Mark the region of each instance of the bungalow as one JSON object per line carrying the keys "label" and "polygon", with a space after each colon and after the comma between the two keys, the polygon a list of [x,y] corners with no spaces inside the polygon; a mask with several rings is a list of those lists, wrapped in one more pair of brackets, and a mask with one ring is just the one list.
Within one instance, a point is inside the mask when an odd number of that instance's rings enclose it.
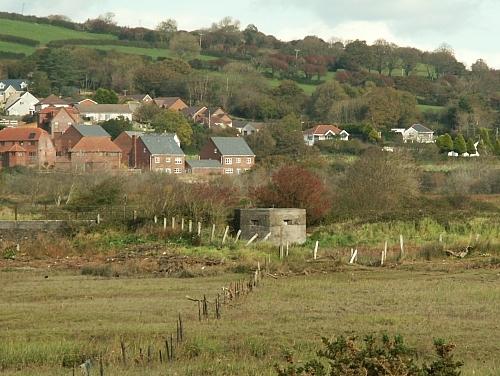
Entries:
{"label": "bungalow", "polygon": [[0,131],[0,167],[26,166],[39,168],[43,166],[46,167],[53,166],[56,158],[56,151],[50,137],[47,132],[38,128],[19,127],[15,128],[6,128]]}
{"label": "bungalow", "polygon": [[188,107],[187,105],[181,98],[177,97],[158,97],[153,100],[153,101],[158,107],[169,110],[174,111],[181,111]]}
{"label": "bungalow", "polygon": [[198,124],[202,124],[204,119],[205,115],[204,115],[208,109],[207,107],[203,106],[192,106],[186,108],[182,110],[182,113],[189,119]]}
{"label": "bungalow", "polygon": [[207,175],[221,175],[223,172],[223,168],[220,162],[216,160],[186,160],[186,173],[192,174]]}
{"label": "bungalow", "polygon": [[222,128],[226,128],[231,127],[233,122],[231,118],[225,111],[225,110],[220,107],[213,109],[209,110],[207,115],[204,120],[204,124],[210,128],[213,126],[218,126]]}
{"label": "bungalow", "polygon": [[123,118],[132,121],[133,111],[128,104],[98,104],[94,105],[76,105],[75,107],[79,112],[82,118],[89,119],[91,122],[96,123],[110,120],[114,119]]}
{"label": "bungalow", "polygon": [[314,145],[315,142],[334,139],[338,139],[346,142],[349,138],[349,133],[341,129],[334,125],[318,125],[303,132],[304,138],[305,143],[310,146]]}
{"label": "bungalow", "polygon": [[252,168],[255,162],[255,155],[243,138],[239,137],[211,137],[207,143],[200,151],[200,159],[205,160],[214,160],[219,161],[222,166],[224,174],[232,175],[233,174],[239,174]]}
{"label": "bungalow", "polygon": [[414,142],[419,143],[434,143],[435,141],[434,135],[434,131],[420,124],[413,124],[410,128],[406,129],[392,129],[393,132],[400,133],[402,134],[403,142],[405,143],[409,142],[414,143]]}
{"label": "bungalow", "polygon": [[254,122],[243,120],[233,120],[232,125],[232,127],[236,129],[242,136],[245,136],[253,134],[259,132],[264,126],[265,128],[265,123],[259,122]]}
{"label": "bungalow", "polygon": [[5,113],[9,116],[20,116],[31,115],[35,113],[35,105],[40,101],[34,96],[28,92],[22,92],[21,94],[17,93],[10,96],[7,100],[5,104]]}
{"label": "bungalow", "polygon": [[69,165],[73,171],[89,171],[118,169],[121,165],[121,149],[111,141],[111,136],[100,126],[96,125],[92,126],[82,125],[72,125],[56,140],[57,160],[58,167],[65,168]]}
{"label": "bungalow", "polygon": [[150,171],[162,172],[170,174],[182,174],[185,170],[185,155],[175,138],[173,134],[143,134],[137,140],[137,145],[134,157],[137,162],[137,167],[143,170]]}
{"label": "bungalow", "polygon": [[54,138],[59,137],[71,126],[80,124],[82,121],[76,108],[72,107],[56,107],[50,106],[40,111],[38,115],[38,126],[46,130]]}
{"label": "bungalow", "polygon": [[4,107],[4,105],[9,97],[14,94],[19,94],[19,95],[28,90],[28,81],[24,79],[4,79],[0,81],[0,107]]}
{"label": "bungalow", "polygon": [[51,106],[54,107],[70,107],[71,105],[70,101],[61,98],[53,94],[49,96],[39,101],[40,102],[35,105],[35,112],[39,112],[44,109]]}
{"label": "bungalow", "polygon": [[125,97],[125,101],[134,101],[142,103],[150,103],[154,100],[153,99],[149,94],[137,94],[133,95],[129,95]]}

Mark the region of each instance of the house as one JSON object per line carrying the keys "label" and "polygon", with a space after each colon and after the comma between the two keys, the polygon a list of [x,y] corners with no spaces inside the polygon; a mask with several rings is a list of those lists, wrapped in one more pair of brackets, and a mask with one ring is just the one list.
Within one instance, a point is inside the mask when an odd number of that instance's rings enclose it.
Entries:
{"label": "house", "polygon": [[205,160],[215,160],[220,162],[223,168],[223,173],[228,175],[239,174],[252,168],[255,162],[255,155],[243,138],[239,137],[211,137],[201,150],[200,153],[200,159]]}
{"label": "house", "polygon": [[42,129],[27,127],[18,127],[16,128],[6,128],[0,131],[0,163],[1,167],[25,166],[39,168],[53,166],[56,158],[56,151],[48,133]]}
{"label": "house", "polygon": [[53,94],[49,96],[39,101],[40,102],[35,105],[35,112],[39,112],[44,109],[51,106],[54,107],[70,107],[71,105],[70,101],[61,98]]}
{"label": "house", "polygon": [[182,99],[178,97],[160,97],[153,99],[153,101],[158,107],[169,110],[174,111],[181,111],[188,107],[184,101],[182,101]]}
{"label": "house", "polygon": [[38,126],[46,130],[50,134],[52,138],[60,137],[70,126],[77,125],[82,123],[78,110],[73,107],[57,107],[51,106],[41,110],[38,114]]}
{"label": "house", "polygon": [[95,123],[106,121],[114,119],[123,118],[132,121],[133,111],[128,104],[97,104],[93,105],[76,105],[75,107],[79,112],[81,117],[87,119],[92,122]]}
{"label": "house", "polygon": [[4,111],[9,116],[20,116],[31,115],[35,113],[35,105],[40,101],[34,96],[28,92],[19,93],[13,94],[6,100]]}
{"label": "house", "polygon": [[135,150],[137,150],[137,139],[144,134],[144,132],[134,131],[124,131],[112,141],[121,149],[122,155],[122,164],[131,168],[137,168],[137,163]]}
{"label": "house", "polygon": [[19,95],[28,90],[29,81],[23,79],[4,79],[0,81],[0,108],[3,108],[5,103],[10,96],[14,94],[19,94]]}
{"label": "house", "polygon": [[217,160],[186,160],[186,173],[192,174],[207,175],[221,175],[223,172],[222,164]]}
{"label": "house", "polygon": [[195,123],[199,124],[203,124],[205,115],[204,115],[208,109],[207,107],[203,106],[192,106],[186,108],[182,110],[182,113],[189,119]]}
{"label": "house", "polygon": [[242,136],[246,136],[259,132],[262,128],[266,126],[266,124],[261,122],[254,122],[243,120],[233,120],[232,125],[232,127],[236,129]]}
{"label": "house", "polygon": [[137,162],[137,167],[143,170],[150,171],[162,172],[170,174],[182,174],[185,170],[185,155],[175,138],[173,134],[144,134],[139,137],[137,141],[137,147],[134,156]]}
{"label": "house", "polygon": [[85,98],[85,99],[79,101],[73,104],[76,105],[96,105],[99,103],[89,98]]}
{"label": "house", "polygon": [[127,95],[129,96],[125,97],[125,101],[129,101],[129,100],[138,102],[143,103],[150,103],[154,100],[153,99],[149,94],[136,94],[134,95]]}
{"label": "house", "polygon": [[210,128],[213,126],[217,126],[222,128],[226,128],[231,127],[233,122],[230,116],[220,107],[208,110],[208,114],[205,112],[204,124]]}
{"label": "house", "polygon": [[282,208],[257,208],[255,209],[237,209],[235,215],[235,227],[240,229],[242,239],[249,239],[258,233],[258,239],[263,239],[267,237],[267,240],[277,245],[294,244],[292,243],[302,244],[306,242],[306,209]]}
{"label": "house", "polygon": [[406,129],[394,129],[391,131],[402,134],[403,142],[405,143],[409,142],[414,143],[435,143],[434,131],[420,124],[413,124],[410,128]]}
{"label": "house", "polygon": [[349,133],[341,129],[334,125],[318,125],[303,132],[304,138],[305,143],[310,146],[314,145],[315,142],[334,139],[338,139],[346,142],[349,138]]}
{"label": "house", "polygon": [[111,137],[101,126],[95,125],[71,125],[59,138],[55,140],[57,153],[57,167],[66,169],[70,168],[74,171],[90,171],[118,169],[121,165],[122,153],[119,147],[111,141]]}

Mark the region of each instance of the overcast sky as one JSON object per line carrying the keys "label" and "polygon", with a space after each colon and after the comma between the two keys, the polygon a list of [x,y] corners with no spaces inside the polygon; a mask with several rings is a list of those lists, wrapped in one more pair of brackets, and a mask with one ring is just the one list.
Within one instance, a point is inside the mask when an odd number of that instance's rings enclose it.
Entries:
{"label": "overcast sky", "polygon": [[24,2],[24,13],[37,15],[64,14],[76,21],[83,21],[106,12],[114,12],[119,25],[153,27],[160,21],[167,18],[176,18],[180,29],[190,30],[205,27],[227,15],[240,20],[243,27],[251,23],[267,34],[272,34],[283,40],[297,39],[309,35],[316,35],[325,39],[336,37],[346,40],[363,39],[370,43],[377,38],[383,38],[402,46],[408,45],[431,51],[443,43],[451,45],[455,51],[458,59],[469,65],[479,58],[483,58],[490,66],[500,69],[500,48],[497,40],[500,33],[500,0],[304,0],[224,0],[216,1],[184,0],[180,1],[156,0],[129,1],[121,0],[17,0],[0,0],[0,11],[21,12]]}

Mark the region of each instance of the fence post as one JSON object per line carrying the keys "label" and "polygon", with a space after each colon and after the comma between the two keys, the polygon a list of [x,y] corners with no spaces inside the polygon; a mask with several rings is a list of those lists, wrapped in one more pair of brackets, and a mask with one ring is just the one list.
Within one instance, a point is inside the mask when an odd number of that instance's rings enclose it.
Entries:
{"label": "fence post", "polygon": [[381,266],[385,265],[384,264],[384,251],[382,251],[381,254]]}
{"label": "fence post", "polygon": [[18,207],[16,204],[14,207],[15,221],[18,221]]}
{"label": "fence post", "polygon": [[189,220],[188,226],[189,232],[190,233],[192,233],[192,220]]}
{"label": "fence post", "polygon": [[242,232],[241,229],[239,229],[236,236],[235,241],[236,244],[238,242]]}
{"label": "fence post", "polygon": [[137,212],[135,209],[133,212],[133,221],[136,222],[137,220]]}
{"label": "fence post", "polygon": [[96,223],[99,224],[101,223],[101,218],[99,212],[97,215]]}
{"label": "fence post", "polygon": [[215,235],[215,229],[216,227],[214,223],[212,226],[212,229],[210,241],[213,242]]}
{"label": "fence post", "polygon": [[172,217],[172,221],[171,226],[173,231],[175,228],[175,217]]}
{"label": "fence post", "polygon": [[270,232],[267,234],[266,235],[262,240],[263,242],[268,240],[270,237],[272,233]]}
{"label": "fence post", "polygon": [[404,257],[404,241],[403,236],[404,235],[400,234],[400,259],[403,259]]}
{"label": "fence post", "polygon": [[319,245],[319,241],[316,241],[313,255],[313,259],[316,260],[317,258],[317,254]]}
{"label": "fence post", "polygon": [[202,226],[201,222],[198,222],[198,226],[197,231],[198,236],[201,236],[201,226]]}
{"label": "fence post", "polygon": [[166,232],[167,226],[167,219],[165,216],[163,219],[163,228]]}
{"label": "fence post", "polygon": [[246,244],[246,246],[248,246],[258,237],[258,233],[256,233]]}
{"label": "fence post", "polygon": [[229,228],[229,226],[226,226],[223,237],[222,242],[222,244],[224,244],[226,240],[228,234]]}
{"label": "fence post", "polygon": [[384,261],[388,260],[387,259],[387,252],[388,246],[388,242],[386,239],[384,246]]}
{"label": "fence post", "polygon": [[349,262],[349,264],[355,264],[353,263],[357,261],[358,250],[356,248],[353,253],[352,251],[352,253],[351,258]]}
{"label": "fence post", "polygon": [[184,231],[184,218],[182,218],[181,221],[181,231]]}
{"label": "fence post", "polygon": [[156,214],[154,217],[154,223],[157,224],[158,222],[158,218]]}

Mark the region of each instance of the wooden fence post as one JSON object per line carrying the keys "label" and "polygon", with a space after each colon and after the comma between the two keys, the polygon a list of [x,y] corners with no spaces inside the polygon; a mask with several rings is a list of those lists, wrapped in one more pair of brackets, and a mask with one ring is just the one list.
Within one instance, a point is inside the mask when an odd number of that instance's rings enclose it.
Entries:
{"label": "wooden fence post", "polygon": [[316,241],[314,250],[313,255],[313,259],[316,260],[317,258],[317,254],[319,245],[319,241]]}
{"label": "wooden fence post", "polygon": [[192,233],[192,220],[189,220],[188,227],[189,233]]}
{"label": "wooden fence post", "polygon": [[198,222],[197,234],[200,238],[201,234],[201,226],[202,226],[201,222]]}
{"label": "wooden fence post", "polygon": [[184,231],[184,218],[182,218],[181,221],[181,231]]}
{"label": "wooden fence post", "polygon": [[242,232],[241,229],[239,229],[236,236],[235,241],[236,244],[238,242]]}
{"label": "wooden fence post", "polygon": [[101,218],[99,212],[97,215],[96,223],[99,224],[101,223]]}
{"label": "wooden fence post", "polygon": [[384,264],[384,251],[382,251],[381,254],[381,266],[385,265]]}
{"label": "wooden fence post", "polygon": [[171,226],[173,231],[175,228],[175,217],[172,217],[172,221]]}
{"label": "wooden fence post", "polygon": [[229,226],[226,226],[223,237],[222,242],[222,244],[224,244],[226,240],[228,234],[229,228]]}
{"label": "wooden fence post", "polygon": [[387,252],[388,246],[388,242],[386,239],[384,246],[384,261],[388,260],[387,259]]}
{"label": "wooden fence post", "polygon": [[268,240],[270,237],[272,233],[270,231],[269,233],[265,235],[265,236],[262,240],[263,242]]}
{"label": "wooden fence post", "polygon": [[212,229],[210,241],[213,242],[214,240],[215,235],[215,231],[216,227],[214,223],[212,226]]}
{"label": "wooden fence post", "polygon": [[18,221],[18,206],[16,205],[15,204],[14,209],[15,221]]}
{"label": "wooden fence post", "polygon": [[136,222],[137,220],[137,210],[134,210],[133,213],[133,221]]}
{"label": "wooden fence post", "polygon": [[353,263],[357,261],[358,250],[356,248],[352,253],[351,260],[350,258],[349,264],[355,264]]}
{"label": "wooden fence post", "polygon": [[154,217],[154,223],[157,224],[158,222],[158,218],[156,214]]}
{"label": "wooden fence post", "polygon": [[124,340],[120,341],[121,351],[123,364],[126,365],[126,349],[124,341],[122,341]]}
{"label": "wooden fence post", "polygon": [[403,236],[404,235],[400,234],[400,259],[403,259],[404,257],[404,241]]}
{"label": "wooden fence post", "polygon": [[246,246],[249,246],[256,238],[257,240],[258,234],[259,233],[256,233],[246,244]]}

